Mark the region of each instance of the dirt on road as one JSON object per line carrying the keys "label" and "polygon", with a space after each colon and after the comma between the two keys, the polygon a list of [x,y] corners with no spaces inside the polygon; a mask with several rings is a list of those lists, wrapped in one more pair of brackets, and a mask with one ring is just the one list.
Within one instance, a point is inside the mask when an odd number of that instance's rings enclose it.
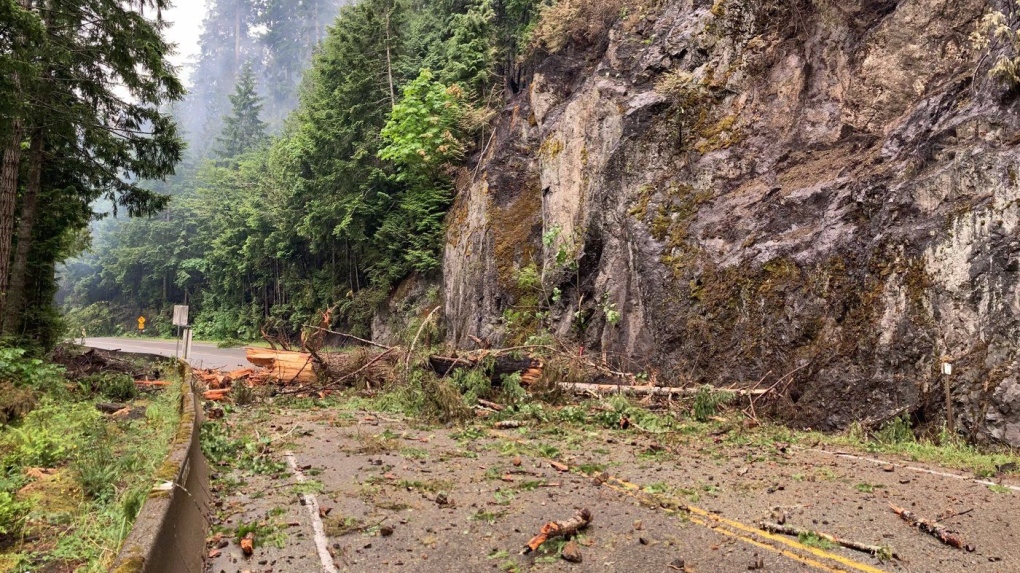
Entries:
{"label": "dirt on road", "polygon": [[[499,429],[485,419],[463,427],[432,427],[396,414],[370,410],[364,400],[349,398],[318,404],[265,405],[234,409],[205,429],[204,444],[217,468],[213,487],[217,509],[207,562],[209,572],[413,571],[418,572],[540,571],[699,572],[969,572],[1006,573],[1020,571],[1018,484],[1014,473],[980,481],[970,472],[836,447],[830,442],[772,427],[749,428],[737,413],[706,423],[684,422],[669,430],[626,429],[532,418],[516,428]],[[521,550],[546,522],[569,518],[587,508],[594,518],[566,552],[564,539],[553,539],[526,556]],[[810,533],[797,537],[763,532],[758,525],[764,519],[882,548],[878,556],[842,548]],[[952,548],[903,520],[890,509],[891,503],[948,528],[974,550]],[[254,553],[246,557],[238,541],[251,531]],[[580,563],[562,559],[577,549]],[[598,405],[571,406],[581,413]]]}

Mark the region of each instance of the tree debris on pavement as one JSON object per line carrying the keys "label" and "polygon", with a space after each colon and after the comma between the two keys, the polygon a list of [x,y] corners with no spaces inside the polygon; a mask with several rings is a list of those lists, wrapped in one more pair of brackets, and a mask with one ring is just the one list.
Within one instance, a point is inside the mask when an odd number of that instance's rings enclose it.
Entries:
{"label": "tree debris on pavement", "polygon": [[870,554],[880,558],[898,558],[897,554],[889,547],[870,544],[839,538],[834,535],[815,530],[803,529],[787,525],[764,521],[759,523],[759,527],[765,531],[798,537],[813,536],[846,548]]}
{"label": "tree debris on pavement", "polygon": [[890,503],[890,508],[905,521],[921,531],[934,537],[945,544],[958,549],[963,549],[972,553],[975,549],[973,545],[968,545],[957,535],[953,533],[939,523],[925,520],[917,516],[912,512],[906,509]]}
{"label": "tree debris on pavement", "polygon": [[543,544],[550,539],[558,537],[568,537],[573,535],[585,528],[590,524],[592,517],[590,510],[585,508],[580,510],[570,519],[563,521],[550,521],[542,526],[539,534],[533,537],[522,550],[521,554],[527,554],[537,550]]}

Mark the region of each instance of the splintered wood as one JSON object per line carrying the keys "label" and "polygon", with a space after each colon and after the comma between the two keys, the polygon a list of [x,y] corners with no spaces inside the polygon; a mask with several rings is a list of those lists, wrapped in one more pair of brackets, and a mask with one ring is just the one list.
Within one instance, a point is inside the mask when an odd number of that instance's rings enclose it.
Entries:
{"label": "splintered wood", "polygon": [[245,348],[246,356],[248,361],[255,365],[266,369],[272,379],[287,384],[293,383],[306,384],[315,382],[317,377],[311,353],[255,348]]}
{"label": "splintered wood", "polygon": [[522,554],[527,554],[537,550],[543,544],[550,539],[561,537],[572,536],[589,525],[592,519],[591,512],[587,509],[581,509],[576,513],[574,517],[564,521],[552,521],[543,525],[539,534],[532,538],[522,550]]}

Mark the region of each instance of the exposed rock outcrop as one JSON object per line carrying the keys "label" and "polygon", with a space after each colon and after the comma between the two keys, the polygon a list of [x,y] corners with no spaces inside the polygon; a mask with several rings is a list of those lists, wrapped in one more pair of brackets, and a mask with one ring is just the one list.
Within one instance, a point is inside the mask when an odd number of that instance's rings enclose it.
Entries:
{"label": "exposed rock outcrop", "polygon": [[463,344],[469,335],[495,339],[508,335],[507,320],[527,296],[519,274],[532,263],[541,272],[538,304],[551,308],[547,321],[555,334],[574,338],[631,369],[660,368],[659,383],[753,384],[791,374],[789,413],[795,423],[831,430],[857,420],[876,421],[905,409],[922,422],[943,416],[940,361],[953,360],[952,393],[958,428],[977,441],[998,440],[1020,446],[1020,366],[1017,361],[1020,308],[1020,255],[1017,166],[1020,131],[1013,94],[986,73],[992,59],[972,48],[968,37],[990,3],[981,0],[705,1],[667,1],[652,9],[634,1],[605,37],[592,42],[570,41],[557,52],[532,55],[528,86],[511,101],[477,164],[461,175],[448,233],[443,275],[448,336]]}

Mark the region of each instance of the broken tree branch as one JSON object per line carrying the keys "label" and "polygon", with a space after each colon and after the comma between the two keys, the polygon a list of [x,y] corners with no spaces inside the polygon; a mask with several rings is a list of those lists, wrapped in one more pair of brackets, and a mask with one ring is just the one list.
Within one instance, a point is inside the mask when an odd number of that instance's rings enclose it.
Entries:
{"label": "broken tree branch", "polygon": [[547,523],[542,526],[539,534],[532,538],[522,550],[521,554],[527,554],[537,550],[545,542],[550,539],[558,537],[571,536],[588,526],[592,519],[591,513],[587,508],[579,510],[571,519],[563,521],[552,521]]}
{"label": "broken tree branch", "polygon": [[391,347],[352,335],[352,334],[335,331],[317,326],[305,325],[308,328],[351,339],[360,342],[364,344],[374,346],[386,350],[390,349]]}
{"label": "broken tree branch", "polygon": [[877,557],[899,558],[896,554],[890,547],[867,544],[841,538],[819,531],[804,529],[776,523],[763,521],[758,524],[760,528],[771,533],[776,533],[798,537],[807,536],[814,536],[828,541],[831,543],[854,550],[870,554]]}
{"label": "broken tree branch", "polygon": [[420,336],[425,327],[431,320],[435,313],[440,310],[441,306],[436,306],[426,317],[421,324],[411,344],[405,357],[405,365],[404,363],[405,372],[409,372],[409,366],[411,357],[413,354],[415,347]]}
{"label": "broken tree branch", "polygon": [[[609,384],[569,383],[562,385],[567,389],[581,394],[590,392],[599,394],[612,393],[647,395],[694,395],[702,390],[698,388],[654,386],[636,386]],[[715,391],[732,393],[738,396],[759,396],[770,390],[752,389],[718,388]]]}
{"label": "broken tree branch", "polygon": [[921,531],[934,537],[945,544],[958,549],[963,549],[969,552],[973,552],[975,550],[974,546],[966,544],[959,536],[951,532],[946,528],[936,522],[930,522],[923,519],[906,509],[890,503],[890,508],[905,521]]}
{"label": "broken tree branch", "polygon": [[379,361],[398,347],[391,347],[373,358],[361,367],[353,371],[331,381],[327,384],[313,387],[302,387],[278,392],[277,395],[283,395],[319,391],[334,388],[343,382],[358,375],[362,372],[370,368]]}
{"label": "broken tree branch", "polygon": [[491,357],[491,369],[487,372],[493,384],[497,385],[501,384],[502,376],[517,373],[521,374],[521,384],[525,386],[537,382],[541,377],[544,366],[543,362],[539,359],[528,356],[517,358],[513,356],[504,354],[493,354],[486,350],[469,356],[453,357],[435,355],[429,356],[429,364],[432,370],[442,377],[444,377],[457,368],[476,368],[486,363],[486,358]]}

